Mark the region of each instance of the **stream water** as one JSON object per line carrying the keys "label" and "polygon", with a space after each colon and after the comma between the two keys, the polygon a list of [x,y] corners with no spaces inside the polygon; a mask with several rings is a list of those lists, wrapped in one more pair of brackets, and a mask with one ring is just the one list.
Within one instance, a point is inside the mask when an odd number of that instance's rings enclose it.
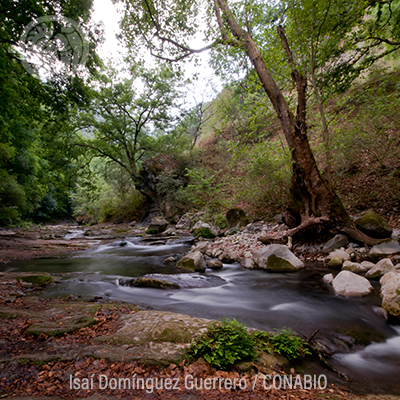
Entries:
{"label": "stream water", "polygon": [[[49,287],[41,296],[58,297],[73,295],[88,299],[98,296],[112,300],[126,301],[161,310],[188,314],[197,317],[220,319],[224,317],[234,318],[250,327],[268,330],[288,327],[308,337],[318,328],[317,338],[331,351],[335,353],[332,363],[352,378],[356,389],[379,393],[400,393],[400,327],[386,323],[373,309],[381,304],[379,294],[355,299],[338,298],[321,281],[323,275],[327,273],[327,269],[319,264],[311,264],[301,271],[294,273],[268,273],[264,271],[245,269],[238,264],[225,264],[222,270],[200,273],[187,273],[163,262],[167,257],[187,253],[190,247],[185,238],[163,245],[144,245],[139,238],[126,238],[126,245],[120,247],[120,241],[86,251],[67,255],[58,259],[41,259],[8,263],[0,267],[9,271],[42,271],[60,274],[60,283]],[[141,276],[151,276],[177,283],[182,288],[173,290],[129,287],[121,285],[120,280]]]}

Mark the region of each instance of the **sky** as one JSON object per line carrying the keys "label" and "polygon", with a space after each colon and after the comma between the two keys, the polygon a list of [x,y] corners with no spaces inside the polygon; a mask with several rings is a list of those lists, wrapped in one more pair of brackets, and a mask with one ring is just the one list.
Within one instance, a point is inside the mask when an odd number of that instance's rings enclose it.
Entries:
{"label": "sky", "polygon": [[[118,12],[116,6],[113,5],[111,0],[94,0],[94,9],[92,13],[92,19],[97,22],[103,21],[105,32],[105,42],[98,51],[102,58],[120,58],[122,53],[128,51],[120,43],[115,36],[120,32],[119,23],[121,16]],[[221,90],[221,82],[215,78],[213,71],[208,64],[208,53],[203,53],[201,59],[201,66],[195,67],[192,63],[188,63],[186,67],[186,76],[189,77],[195,72],[200,74],[200,81],[192,87],[188,89],[189,94],[187,99],[190,103],[208,100],[215,97],[216,93],[210,89],[205,91],[204,88],[208,86],[208,82],[212,81],[217,90]],[[205,45],[200,44],[199,48]]]}

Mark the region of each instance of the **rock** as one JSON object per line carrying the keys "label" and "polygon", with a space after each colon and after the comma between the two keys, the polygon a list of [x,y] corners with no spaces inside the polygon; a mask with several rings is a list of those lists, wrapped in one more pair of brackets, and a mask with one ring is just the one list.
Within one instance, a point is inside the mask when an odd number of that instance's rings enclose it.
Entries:
{"label": "rock", "polygon": [[270,271],[287,272],[296,271],[304,267],[304,263],[300,260],[291,252],[287,246],[278,244],[272,244],[264,248],[254,251],[253,256],[253,260],[256,265],[260,268]]}
{"label": "rock", "polygon": [[362,264],[349,261],[346,261],[343,263],[342,270],[345,270],[350,271],[355,273],[366,272],[367,270]]}
{"label": "rock", "polygon": [[165,263],[172,263],[177,261],[177,258],[175,256],[171,256],[167,258],[162,262]]}
{"label": "rock", "polygon": [[220,261],[223,263],[231,263],[235,262],[238,258],[235,252],[231,250],[226,250],[218,257],[219,261]]}
{"label": "rock", "polygon": [[381,307],[373,306],[372,309],[375,313],[381,317],[386,321],[388,320],[388,315],[387,311],[383,308]]}
{"label": "rock", "polygon": [[350,256],[346,251],[341,249],[338,249],[330,253],[327,257],[328,260],[330,260],[335,257],[342,258],[343,258],[344,261],[350,260]]}
{"label": "rock", "polygon": [[223,267],[223,263],[221,261],[217,260],[207,260],[206,263],[208,267],[209,268],[213,270],[217,270],[222,268]]}
{"label": "rock", "polygon": [[136,279],[131,286],[138,287],[156,288],[167,289],[179,289],[180,287],[178,284],[169,282],[165,280],[149,277],[143,277]]}
{"label": "rock", "polygon": [[342,257],[334,257],[330,259],[327,265],[328,265],[329,268],[341,268],[344,262],[344,258]]}
{"label": "rock", "polygon": [[199,251],[204,254],[206,253],[209,245],[209,243],[205,241],[200,241],[202,242],[198,242],[195,246],[192,246],[192,251]]}
{"label": "rock", "polygon": [[390,238],[393,231],[391,226],[378,214],[372,210],[369,210],[362,215],[362,216],[355,220],[355,224],[357,228],[370,237],[379,239],[384,238]]}
{"label": "rock", "polygon": [[53,283],[57,280],[49,274],[44,272],[38,273],[33,272],[31,273],[19,273],[16,277],[16,279],[20,282],[28,282],[32,284],[34,286],[39,286],[43,287]]}
{"label": "rock", "polygon": [[86,315],[79,315],[69,316],[59,319],[55,321],[42,321],[34,323],[28,327],[28,328],[25,332],[29,335],[38,336],[41,334],[48,336],[59,336],[65,333],[70,333],[80,329],[86,327],[96,324],[96,320],[92,316]]}
{"label": "rock", "polygon": [[239,260],[239,263],[245,268],[251,269],[255,268],[255,265],[252,259],[250,258],[244,257]]}
{"label": "rock", "polygon": [[190,213],[187,213],[180,218],[175,227],[178,229],[189,230],[192,226],[192,221],[191,217],[194,215]]}
{"label": "rock", "polygon": [[397,317],[400,317],[400,275],[397,271],[393,271],[386,274],[380,279],[381,289],[382,303],[382,307],[390,314]]}
{"label": "rock", "polygon": [[375,266],[375,264],[371,262],[367,261],[363,261],[362,263],[361,261],[361,266],[362,266],[367,270],[369,270]]}
{"label": "rock", "polygon": [[208,238],[213,238],[218,235],[219,231],[217,227],[213,227],[209,224],[202,221],[198,221],[194,226],[191,231],[193,235],[197,238],[201,237]]}
{"label": "rock", "polygon": [[328,241],[324,246],[322,250],[322,252],[328,254],[332,251],[336,249],[338,249],[342,247],[346,247],[348,243],[348,238],[344,235],[338,234],[333,238]]}
{"label": "rock", "polygon": [[332,283],[334,279],[333,274],[331,273],[329,274],[324,275],[322,279],[323,283],[328,284],[332,284]]}
{"label": "rock", "polygon": [[206,269],[206,263],[203,254],[199,251],[193,251],[185,256],[178,262],[177,267],[178,268],[188,270],[194,272],[204,272]]}
{"label": "rock", "polygon": [[163,232],[167,229],[168,225],[168,223],[165,219],[161,218],[153,218],[153,219],[151,222],[151,223],[146,231],[146,233],[151,234],[155,234]]}
{"label": "rock", "polygon": [[121,315],[119,319],[119,326],[118,330],[110,335],[96,337],[93,341],[96,343],[113,343],[116,345],[127,345],[130,347],[129,352],[133,355],[131,359],[152,364],[157,363],[157,364],[168,365],[172,363],[178,364],[182,358],[185,348],[196,337],[206,332],[210,320],[194,318],[187,315],[151,310],[153,311],[139,311],[133,314]]}
{"label": "rock", "polygon": [[336,294],[347,296],[363,296],[367,295],[372,292],[373,288],[369,281],[367,279],[349,271],[341,271],[335,278],[332,283],[333,288]]}
{"label": "rock", "polygon": [[227,227],[229,229],[237,227],[243,227],[247,225],[248,221],[245,212],[240,208],[235,208],[228,210],[225,216],[226,217]]}
{"label": "rock", "polygon": [[374,279],[375,278],[380,278],[387,273],[395,270],[394,266],[391,260],[387,258],[381,260],[365,274],[366,278]]}
{"label": "rock", "polygon": [[376,245],[372,247],[369,254],[372,256],[390,255],[393,254],[400,253],[400,246],[398,241],[397,240],[394,240],[387,242]]}

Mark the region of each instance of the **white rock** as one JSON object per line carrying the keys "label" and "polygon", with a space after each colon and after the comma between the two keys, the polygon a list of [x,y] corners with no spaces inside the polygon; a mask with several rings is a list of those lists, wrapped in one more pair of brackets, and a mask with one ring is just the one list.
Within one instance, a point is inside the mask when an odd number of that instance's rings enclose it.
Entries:
{"label": "white rock", "polygon": [[251,258],[244,257],[246,258],[241,258],[239,261],[242,267],[243,266],[245,268],[252,269],[256,266]]}
{"label": "white rock", "polygon": [[377,264],[366,273],[366,278],[370,278],[372,279],[376,278],[380,278],[387,273],[395,270],[394,266],[391,260],[387,258],[380,260]]}
{"label": "white rock", "polygon": [[392,241],[379,244],[372,247],[370,251],[370,255],[389,255],[393,254],[400,253],[400,246],[398,241],[394,240],[392,240]]}
{"label": "white rock", "polygon": [[336,250],[330,253],[327,257],[328,260],[330,260],[335,257],[339,258],[343,258],[345,262],[346,261],[350,259],[350,256],[345,250],[339,249]]}
{"label": "white rock", "polygon": [[382,277],[380,281],[381,285],[382,307],[390,314],[399,317],[400,315],[400,273],[393,271],[386,274]]}
{"label": "white rock", "polygon": [[352,271],[350,272],[358,273],[367,271],[367,267],[366,269],[362,264],[349,261],[346,261],[343,263],[342,270]]}
{"label": "white rock", "polygon": [[334,279],[333,274],[331,273],[329,274],[324,275],[322,279],[323,283],[328,284],[332,284],[332,283]]}
{"label": "white rock", "polygon": [[361,265],[367,270],[369,270],[375,266],[375,264],[371,262],[367,261],[363,261],[362,263],[361,261]]}
{"label": "white rock", "polygon": [[335,293],[346,296],[361,296],[368,295],[374,289],[370,283],[367,279],[349,271],[341,271],[335,278],[332,283]]}

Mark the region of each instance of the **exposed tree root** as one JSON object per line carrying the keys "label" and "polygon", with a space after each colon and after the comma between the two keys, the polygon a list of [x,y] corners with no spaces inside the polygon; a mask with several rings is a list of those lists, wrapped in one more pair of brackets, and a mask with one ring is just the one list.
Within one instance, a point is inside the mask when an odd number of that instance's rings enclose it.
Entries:
{"label": "exposed tree root", "polygon": [[[265,244],[277,243],[278,244],[286,244],[289,237],[293,238],[295,243],[299,237],[307,237],[311,239],[317,239],[321,242],[324,240],[324,235],[319,235],[320,232],[324,231],[329,232],[332,234],[341,233],[346,235],[357,242],[372,246],[386,241],[388,239],[373,239],[354,227],[338,227],[332,228],[332,221],[327,217],[310,217],[298,226],[283,232],[274,232],[259,236],[258,240]],[[313,236],[304,234],[305,232],[312,230],[316,233]],[[318,238],[314,237],[317,236],[318,234]]]}

